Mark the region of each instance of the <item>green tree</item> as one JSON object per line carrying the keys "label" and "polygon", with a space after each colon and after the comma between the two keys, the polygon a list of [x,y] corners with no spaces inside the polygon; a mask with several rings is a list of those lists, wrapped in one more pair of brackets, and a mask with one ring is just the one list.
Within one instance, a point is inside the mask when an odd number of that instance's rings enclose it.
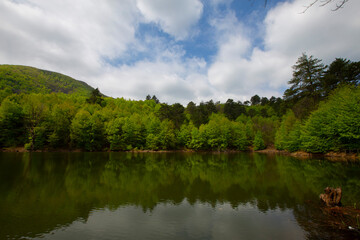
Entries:
{"label": "green tree", "polygon": [[26,133],[25,127],[24,116],[21,106],[9,97],[1,102],[0,111],[0,147],[8,147],[22,145],[24,144]]}
{"label": "green tree", "polygon": [[290,88],[285,91],[284,96],[285,100],[289,102],[294,106],[293,110],[298,117],[303,118],[307,116],[310,112],[314,110],[321,97],[321,82],[325,72],[326,66],[323,65],[320,60],[312,56],[308,57],[304,52],[301,57],[299,57],[296,63],[293,67],[293,78],[287,83],[291,84]]}
{"label": "green tree", "polygon": [[104,102],[103,96],[100,92],[98,88],[94,89],[91,93],[90,97],[86,100],[87,103],[92,104],[97,104],[101,106],[105,103]]}
{"label": "green tree", "polygon": [[257,105],[261,103],[261,98],[257,95],[253,95],[255,96],[252,96],[250,100],[252,106],[253,105]]}
{"label": "green tree", "polygon": [[324,102],[320,105],[319,109],[312,113],[302,129],[301,139],[303,150],[310,152],[326,152],[332,150],[359,150],[360,148],[360,87],[355,87],[345,86],[335,91],[329,98],[328,101]]}
{"label": "green tree", "polygon": [[308,57],[304,52],[301,57],[299,57],[296,63],[293,67],[294,71],[293,72],[293,78],[287,83],[291,84],[290,88],[285,91],[284,96],[286,100],[293,99],[297,100],[307,96],[314,97],[319,97],[319,88],[321,84],[321,80],[325,72],[326,67],[322,64],[320,60],[312,56]]}
{"label": "green tree", "polygon": [[48,116],[49,112],[49,107],[47,104],[48,102],[44,95],[38,94],[28,94],[30,95],[25,95],[23,99],[22,98],[23,104],[23,110],[26,121],[26,125],[28,136],[28,142],[25,147],[30,150],[35,150],[43,147],[46,142],[46,130],[43,123]]}
{"label": "green tree", "polygon": [[124,139],[127,145],[127,150],[136,149],[143,149],[145,145],[146,141],[146,129],[144,123],[140,114],[135,113],[130,116],[125,118],[125,121],[122,129],[123,133]]}
{"label": "green tree", "polygon": [[178,144],[179,143],[181,147],[191,148],[191,144],[192,136],[191,136],[193,128],[195,128],[191,121],[189,124],[183,124],[180,129],[177,136],[178,140]]}
{"label": "green tree", "polygon": [[160,128],[159,139],[160,143],[160,147],[165,150],[168,149],[174,149],[176,146],[176,138],[174,129],[175,127],[172,121],[166,120],[165,120],[161,122]]}
{"label": "green tree", "polygon": [[287,147],[289,140],[289,134],[292,130],[294,125],[297,120],[294,114],[290,109],[282,118],[282,120],[280,126],[277,130],[275,136],[275,145],[276,149],[280,150],[284,150],[288,148]]}
{"label": "green tree", "polygon": [[106,142],[104,121],[103,123],[102,117],[99,112],[95,112],[91,115],[88,110],[80,109],[75,116],[72,122],[70,131],[71,131],[70,135],[73,145],[82,149],[89,151],[95,151],[102,150]]}
{"label": "green tree", "polygon": [[241,122],[231,122],[230,135],[229,143],[229,147],[238,150],[245,150],[248,148],[249,144],[249,142],[246,133],[246,129],[245,125]]}
{"label": "green tree", "polygon": [[263,140],[262,135],[260,131],[258,131],[255,135],[254,141],[253,144],[254,150],[261,150],[266,148],[265,144]]}
{"label": "green tree", "polygon": [[234,100],[232,99],[228,99],[224,105],[224,113],[226,117],[230,120],[236,120],[241,114],[245,114],[246,112],[245,106],[240,103],[242,102],[234,102]]}
{"label": "green tree", "polygon": [[341,58],[336,58],[330,65],[324,76],[322,80],[322,84],[323,96],[327,96],[335,89],[340,85],[349,84],[357,86],[360,80],[360,62],[352,62],[349,60]]}
{"label": "green tree", "polygon": [[125,120],[125,118],[121,117],[113,119],[106,123],[106,128],[105,130],[107,139],[110,144],[110,150],[114,151],[125,150],[126,150],[126,143],[123,134],[123,128]]}

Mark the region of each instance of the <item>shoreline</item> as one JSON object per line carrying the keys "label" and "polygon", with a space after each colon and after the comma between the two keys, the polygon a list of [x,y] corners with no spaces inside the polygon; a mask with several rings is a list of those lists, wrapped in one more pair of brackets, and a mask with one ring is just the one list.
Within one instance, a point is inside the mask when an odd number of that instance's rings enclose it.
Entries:
{"label": "shoreline", "polygon": [[[215,150],[197,150],[199,151],[189,149],[171,150],[141,150],[119,151],[109,151],[111,150],[95,151],[98,152],[118,152],[141,153],[170,153],[174,152],[193,153],[228,153],[247,152],[251,152],[269,154],[275,154],[291,156],[296,158],[303,159],[308,159],[319,158],[328,160],[333,161],[360,161],[360,154],[354,153],[339,152],[317,153],[310,153],[302,151],[291,152],[284,150],[278,150],[274,148],[270,147],[262,150],[257,150],[249,149],[244,151],[236,150],[225,150],[221,151]],[[23,147],[12,147],[8,148],[1,148],[0,152],[16,152],[20,153],[27,152],[91,152],[80,149],[46,149],[31,151],[27,150]]]}

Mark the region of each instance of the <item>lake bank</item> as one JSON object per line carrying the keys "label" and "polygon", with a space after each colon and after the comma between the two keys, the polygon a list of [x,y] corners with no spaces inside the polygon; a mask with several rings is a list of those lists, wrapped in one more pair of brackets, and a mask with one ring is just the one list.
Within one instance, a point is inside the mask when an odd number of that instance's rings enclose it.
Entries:
{"label": "lake bank", "polygon": [[[180,152],[199,152],[199,153],[203,152],[216,153],[223,152],[227,153],[246,152],[254,152],[268,154],[277,154],[286,155],[294,157],[301,159],[314,158],[321,158],[332,161],[355,161],[360,160],[360,154],[356,153],[340,152],[316,153],[310,153],[302,151],[291,152],[284,150],[278,150],[272,147],[261,150],[256,150],[250,149],[245,151],[233,150],[224,150],[220,151],[212,150],[214,151],[208,150],[200,150],[198,151],[189,149],[175,150],[138,150],[122,151],[125,152],[133,152],[152,153],[157,152],[157,153]],[[30,151],[25,149],[24,147],[12,147],[8,148],[1,148],[0,152],[87,152],[80,149],[46,149]],[[104,150],[100,152],[115,152],[117,151]]]}

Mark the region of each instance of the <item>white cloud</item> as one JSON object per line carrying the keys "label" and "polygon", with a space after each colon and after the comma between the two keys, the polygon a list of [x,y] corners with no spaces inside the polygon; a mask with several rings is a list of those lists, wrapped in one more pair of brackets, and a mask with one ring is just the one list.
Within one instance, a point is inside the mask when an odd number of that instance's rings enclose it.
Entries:
{"label": "white cloud", "polygon": [[196,24],[200,18],[203,10],[203,6],[200,0],[137,0],[137,5],[143,15],[148,22],[154,22],[160,25],[163,31],[175,37],[176,39],[181,40],[189,37],[190,29]]}
{"label": "white cloud", "polygon": [[0,44],[1,48],[0,55],[0,62],[11,64],[21,64],[34,66],[62,72],[80,78],[96,73],[103,63],[103,57],[112,58],[121,54],[127,49],[127,45],[134,40],[136,14],[135,7],[131,0],[118,2],[114,1],[102,1],[100,5],[93,1],[82,0],[76,1],[65,0],[59,1],[36,0],[18,1],[1,0],[0,5]]}
{"label": "white cloud", "polygon": [[[305,14],[299,14],[306,4],[301,0],[281,3],[269,11],[263,23],[264,33],[262,47],[256,46],[253,41],[260,37],[247,27],[227,5],[228,12],[223,16],[218,17],[215,9],[213,14],[207,14],[212,29],[207,29],[207,34],[212,30],[218,52],[208,63],[201,57],[189,57],[177,40],[190,41],[204,10],[201,0],[186,0],[182,1],[168,0],[124,0],[120,1],[106,0],[100,2],[88,0],[71,1],[67,0],[0,0],[0,64],[22,64],[64,73],[77,79],[86,81],[109,96],[142,99],[148,94],[155,94],[161,101],[186,103],[190,101],[206,101],[211,99],[225,101],[229,98],[242,101],[256,94],[263,96],[281,95],[291,77],[291,67],[303,51],[329,63],[336,57],[344,57],[356,61],[360,60],[360,49],[357,45],[360,41],[360,22],[358,18],[359,1],[349,1],[344,8],[335,12],[331,11],[332,6],[311,8]],[[147,33],[138,35],[139,23],[155,23],[175,39],[171,40]],[[220,3],[228,3],[232,0],[212,0],[213,9]]]}
{"label": "white cloud", "polygon": [[329,63],[337,57],[345,57],[358,62],[360,55],[360,50],[358,46],[360,39],[360,24],[358,17],[359,1],[352,1],[342,9],[336,12],[331,12],[331,6],[310,9],[305,14],[299,14],[303,9],[304,4],[302,0],[282,3],[269,11],[264,21],[265,35],[263,39],[264,50],[252,45],[252,37],[239,21],[230,15],[220,21],[213,21],[213,25],[220,33],[219,50],[214,62],[209,66],[208,77],[212,85],[226,94],[232,94],[249,97],[257,94],[270,97],[272,95],[281,95],[286,85],[287,81],[291,79],[292,70],[291,66],[295,64],[296,60],[302,52],[306,52]]}
{"label": "white cloud", "polygon": [[203,96],[207,94],[206,89],[203,84],[204,80],[201,73],[204,69],[205,65],[203,60],[199,59],[187,59],[183,61],[175,56],[171,62],[160,59],[154,62],[146,61],[140,61],[131,66],[127,65],[124,65],[118,68],[110,67],[102,77],[102,78],[106,80],[101,82],[99,87],[105,92],[113,96],[118,95],[128,98],[145,99],[147,94],[153,95],[155,94],[161,101],[170,103],[179,102],[186,104],[189,100],[198,98],[196,96]]}
{"label": "white cloud", "polygon": [[360,40],[360,24],[359,17],[360,1],[350,1],[341,9],[337,11],[330,11],[334,8],[331,4],[323,7],[316,7],[310,8],[307,12],[300,14],[304,7],[304,2],[300,0],[290,3],[286,2],[271,10],[268,14],[265,20],[266,29],[265,42],[266,49],[274,49],[291,57],[298,56],[305,51],[313,55],[326,61],[332,61],[336,57],[345,57],[355,59],[359,59],[360,55],[360,49],[357,47]]}

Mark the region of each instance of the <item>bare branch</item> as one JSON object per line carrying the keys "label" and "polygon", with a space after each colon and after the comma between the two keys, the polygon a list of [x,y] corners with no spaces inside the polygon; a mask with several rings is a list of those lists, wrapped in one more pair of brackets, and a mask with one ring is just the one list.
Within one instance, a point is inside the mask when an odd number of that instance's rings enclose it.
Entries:
{"label": "bare branch", "polygon": [[341,4],[336,4],[336,8],[332,11],[336,11],[344,6],[345,3],[349,1],[350,0],[343,0],[339,3]]}
{"label": "bare branch", "polygon": [[317,0],[315,0],[307,6],[303,6],[305,7],[305,9],[302,13],[301,11],[301,14],[304,13],[316,3],[319,1]]}
{"label": "bare branch", "polygon": [[[339,0],[339,1],[336,5],[336,7],[331,11],[336,11],[343,7],[349,0]],[[301,12],[301,14],[306,12],[309,8],[313,7],[315,4],[319,2],[319,0],[314,0],[308,5],[303,7],[305,7],[305,8],[303,12]],[[320,0],[320,2],[319,6],[322,7],[329,4],[330,3],[334,1],[335,0]]]}
{"label": "bare branch", "polygon": [[326,5],[330,3],[332,0],[325,0],[321,1],[324,2],[320,5],[321,7]]}

